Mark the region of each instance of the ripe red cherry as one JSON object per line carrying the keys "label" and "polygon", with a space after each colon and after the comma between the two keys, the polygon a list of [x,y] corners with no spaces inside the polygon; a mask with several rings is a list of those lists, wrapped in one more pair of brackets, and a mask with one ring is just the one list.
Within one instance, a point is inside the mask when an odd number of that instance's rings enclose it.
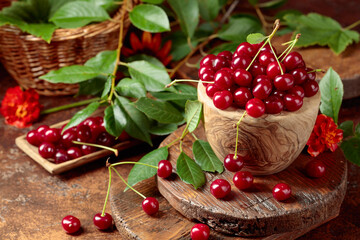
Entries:
{"label": "ripe red cherry", "polygon": [[285,108],[289,111],[296,111],[300,109],[302,107],[303,103],[303,99],[300,97],[294,94],[289,93],[291,94],[286,94],[283,99]]}
{"label": "ripe red cherry", "polygon": [[77,140],[81,142],[89,142],[89,141],[91,138],[91,128],[88,126],[84,125],[80,125],[79,127],[78,125],[77,132]]}
{"label": "ripe red cherry", "polygon": [[255,98],[264,99],[266,99],[270,94],[272,90],[272,85],[270,81],[264,80],[259,83],[253,88],[252,93]]}
{"label": "ripe red cherry", "polygon": [[258,75],[257,77],[256,75],[256,79],[255,77],[252,83],[252,87],[255,87],[257,84],[263,82],[261,81],[266,81],[271,82],[269,77],[266,75]]}
{"label": "ripe red cherry", "polygon": [[246,110],[248,115],[252,117],[257,118],[261,116],[265,113],[265,106],[263,102],[260,99],[254,98],[250,100],[249,100],[246,105]]}
{"label": "ripe red cherry", "polygon": [[266,113],[272,114],[276,114],[281,112],[283,110],[284,106],[284,104],[282,98],[278,96],[274,95],[273,95],[264,100],[265,108]]}
{"label": "ripe red cherry", "polygon": [[307,175],[310,177],[316,178],[320,178],[320,177],[324,176],[325,172],[326,172],[326,168],[322,161],[318,160],[313,160],[309,162],[308,162],[305,168],[306,170]]}
{"label": "ripe red cherry", "polygon": [[106,132],[102,132],[102,134],[101,132],[97,138],[97,141],[96,142],[101,145],[105,146],[109,146],[109,147],[114,145],[115,139],[115,138]]}
{"label": "ripe red cherry", "polygon": [[231,186],[229,182],[227,180],[223,179],[216,179],[211,183],[210,190],[211,193],[215,198],[220,199],[226,197],[231,191]]}
{"label": "ripe red cherry", "polygon": [[170,176],[172,173],[172,166],[170,162],[166,160],[161,160],[158,164],[158,166],[157,175],[162,178],[166,178]]}
{"label": "ripe red cherry", "polygon": [[252,95],[250,90],[249,89],[244,87],[239,87],[241,88],[236,89],[233,95],[233,99],[236,104],[240,107],[243,108],[249,100],[253,98],[253,95]]}
{"label": "ripe red cherry", "polygon": [[288,89],[288,93],[291,93],[301,97],[302,98],[304,98],[305,94],[304,95],[304,90],[301,86],[297,85],[295,86],[289,90]]}
{"label": "ripe red cherry", "polygon": [[262,46],[263,46],[264,42],[259,42],[261,43],[253,44],[252,45],[254,49],[255,53],[257,53]]}
{"label": "ripe red cherry", "polygon": [[98,213],[94,215],[93,220],[94,225],[100,230],[104,230],[108,229],[113,226],[113,219],[111,215],[107,213],[105,213],[103,217],[101,214],[102,213]]}
{"label": "ripe red cherry", "polygon": [[59,129],[50,128],[48,129],[44,132],[43,140],[47,142],[55,143],[59,141],[61,137],[59,130]]}
{"label": "ripe red cherry", "polygon": [[280,97],[281,99],[285,96],[286,92],[278,90],[276,90],[272,92],[272,95]]}
{"label": "ripe red cherry", "polygon": [[42,126],[39,126],[36,130],[38,134],[37,135],[38,138],[41,143],[45,141],[44,140],[45,131],[49,129],[49,126],[45,125],[40,125]]}
{"label": "ripe red cherry", "polygon": [[217,56],[213,61],[213,67],[214,71],[217,71],[223,68],[228,67],[229,67],[229,63],[225,58]]}
{"label": "ripe red cherry", "polygon": [[97,151],[97,148],[92,146],[86,145],[81,145],[81,151],[83,155],[87,155],[93,153],[93,152]]}
{"label": "ripe red cherry", "polygon": [[291,52],[285,57],[283,61],[282,61],[286,68],[286,69],[291,70],[295,69],[296,68],[300,68],[305,67],[305,64],[300,53],[296,52]]}
{"label": "ripe red cherry", "polygon": [[263,75],[266,74],[266,67],[263,66],[258,63],[253,63],[251,67],[250,66],[250,71],[253,77],[255,77],[259,75]]}
{"label": "ripe red cherry", "polygon": [[81,123],[80,122],[79,126],[81,125],[85,125],[90,127],[94,125],[98,124],[98,122],[96,118],[94,117],[90,117],[86,119]]}
{"label": "ripe red cherry", "polygon": [[292,75],[285,73],[286,74],[276,76],[274,80],[274,86],[279,90],[285,91],[288,90],[294,86],[294,77],[293,79]]}
{"label": "ripe red cherry", "polygon": [[74,132],[71,130],[66,130],[62,136],[61,138],[61,142],[64,146],[68,148],[69,146],[70,148],[73,144],[73,141],[77,140],[76,139],[76,132]]}
{"label": "ripe red cherry", "polygon": [[234,159],[234,154],[229,154],[225,157],[224,162],[224,166],[227,170],[232,172],[236,172],[241,170],[244,164],[244,160],[242,156],[237,155],[237,157],[238,158]]}
{"label": "ripe red cherry", "polygon": [[222,91],[213,84],[208,84],[206,87],[206,94],[211,98],[213,97],[216,92],[220,91]]}
{"label": "ripe red cherry", "polygon": [[312,80],[309,80],[305,82],[302,86],[304,90],[304,93],[306,97],[311,97],[315,95],[318,91],[319,90],[319,86],[317,82]]}
{"label": "ripe red cherry", "polygon": [[158,212],[159,208],[159,203],[157,199],[152,197],[148,197],[144,199],[142,203],[142,207],[145,213],[149,214],[147,215],[152,215]]}
{"label": "ripe red cherry", "polygon": [[26,138],[27,140],[31,145],[38,146],[41,144],[40,140],[38,138],[38,134],[36,130],[32,130],[28,132]]}
{"label": "ripe red cherry", "polygon": [[[201,76],[200,75],[200,80],[203,81],[210,82],[214,81],[214,75],[215,75],[214,71],[210,70],[205,70]],[[203,83],[204,86],[208,85],[206,84],[208,83]]]}
{"label": "ripe red cherry", "polygon": [[[271,49],[270,44],[269,46],[268,44],[264,46],[261,50],[261,52],[263,52],[267,51],[272,53],[273,55],[273,51]],[[273,47],[274,52],[275,50],[275,54],[277,54],[277,52],[275,48]]]}
{"label": "ripe red cherry", "polygon": [[243,56],[250,57],[250,58],[255,56],[256,53],[254,48],[251,44],[247,42],[244,42],[242,43],[237,47],[236,52],[238,55],[239,56]]}
{"label": "ripe red cherry", "polygon": [[209,54],[205,56],[200,62],[200,67],[207,66],[212,68],[213,66],[213,60],[215,59],[215,55],[211,54]]}
{"label": "ripe red cherry", "polygon": [[57,164],[68,161],[70,159],[68,155],[67,156],[67,151],[63,149],[60,149],[56,151],[54,159],[55,159],[55,163]]}
{"label": "ripe red cherry", "polygon": [[80,220],[74,216],[68,215],[62,219],[62,226],[66,233],[71,234],[77,232],[80,228],[81,227]]}
{"label": "ripe red cherry", "polygon": [[210,234],[210,230],[208,226],[204,224],[195,224],[192,228],[190,233],[191,237],[192,240],[207,240],[209,238]]}
{"label": "ripe red cherry", "polygon": [[307,77],[307,73],[304,68],[298,68],[293,70],[289,73],[293,76],[295,84],[297,85],[301,85],[302,84],[306,81]]}
{"label": "ripe red cherry", "polygon": [[[271,63],[267,66],[266,73],[268,77],[272,80],[277,76],[281,74],[280,68],[277,62],[273,62]],[[284,73],[286,72],[286,68],[285,67],[281,62],[280,65]]]}
{"label": "ripe red cherry", "polygon": [[275,185],[272,191],[273,196],[276,200],[281,201],[283,201],[287,199],[291,196],[291,189],[289,185],[284,183],[279,183]]}
{"label": "ripe red cherry", "polygon": [[55,154],[55,146],[51,143],[45,142],[41,144],[40,144],[38,148],[38,151],[40,155],[44,158],[52,158]]}
{"label": "ripe red cherry", "polygon": [[234,72],[233,77],[236,84],[240,86],[247,87],[251,86],[252,78],[252,74],[244,69],[236,69]]}
{"label": "ripe red cherry", "polygon": [[75,159],[81,157],[83,155],[81,150],[77,147],[70,147],[67,151],[67,155],[68,155],[70,159]]}
{"label": "ripe red cherry", "polygon": [[276,59],[273,53],[268,51],[264,51],[259,54],[259,62],[262,66],[266,67],[272,62],[276,62]]}
{"label": "ripe red cherry", "polygon": [[234,69],[246,69],[251,62],[251,58],[246,56],[236,56],[238,57],[234,57],[231,63],[231,68]]}
{"label": "ripe red cherry", "polygon": [[231,74],[229,71],[221,69],[222,70],[217,71],[215,74],[214,78],[214,82],[215,86],[221,90],[225,90],[229,88],[233,85],[233,79]]}
{"label": "ripe red cherry", "polygon": [[233,102],[233,97],[230,91],[224,90],[225,91],[216,92],[213,97],[213,102],[216,108],[217,107],[219,109],[224,110],[231,106]]}
{"label": "ripe red cherry", "polygon": [[234,174],[233,181],[235,185],[238,189],[242,190],[250,188],[253,184],[253,180],[254,180],[253,176],[250,172],[246,171],[241,171]]}
{"label": "ripe red cherry", "polygon": [[311,68],[305,68],[305,70],[307,73],[307,78],[308,80],[312,80],[315,81],[316,79],[316,72],[311,72],[314,70]]}
{"label": "ripe red cherry", "polygon": [[222,57],[228,61],[230,62],[232,59],[232,53],[229,51],[223,51],[217,54],[218,57]]}

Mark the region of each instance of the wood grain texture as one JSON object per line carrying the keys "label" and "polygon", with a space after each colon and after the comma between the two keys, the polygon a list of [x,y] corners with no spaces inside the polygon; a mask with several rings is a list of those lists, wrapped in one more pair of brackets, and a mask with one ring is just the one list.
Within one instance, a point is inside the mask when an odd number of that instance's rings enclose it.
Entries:
{"label": "wood grain texture", "polygon": [[[302,107],[298,111],[292,112],[283,111],[278,114],[265,114],[259,118],[254,118],[248,115],[244,117],[240,125],[239,138],[238,142],[239,154],[243,156],[249,156],[245,162],[245,170],[249,171],[256,175],[266,175],[280,172],[290,165],[299,155],[309,138],[314,126],[320,103],[320,91],[316,95],[310,98],[304,98],[304,102]],[[219,159],[223,161],[227,154],[235,152],[236,136],[236,124],[245,110],[232,107],[225,110],[221,110],[215,107],[211,98],[206,95],[205,88],[202,84],[198,84],[198,99],[203,103],[204,113],[204,123],[206,135],[209,142]]]}
{"label": "wood grain texture", "polygon": [[[194,190],[192,186],[184,183],[178,177],[174,177],[169,180],[158,178],[158,188],[160,192],[176,210],[189,219],[206,223],[215,230],[228,234],[242,236],[265,236],[309,228],[314,225],[321,223],[338,215],[340,206],[346,191],[347,166],[342,152],[338,150],[333,153],[322,153],[318,159],[322,159],[327,168],[326,176],[319,179],[311,179],[304,174],[303,169],[307,162],[313,159],[310,155],[301,154],[289,168],[277,174],[255,177],[254,185],[249,191],[240,191],[232,184],[232,193],[223,200],[217,200],[211,195],[209,188],[212,181],[219,178],[225,179],[232,183],[233,174],[227,171],[221,174],[206,173],[207,183],[198,190]],[[272,187],[279,182],[284,182],[290,185],[293,193],[291,198],[284,202],[278,202],[272,196]],[[183,145],[184,152],[192,158],[191,146],[194,140],[193,136],[187,136]],[[169,161],[175,166],[179,151],[177,145],[170,148]],[[163,141],[162,147],[181,135],[182,127]],[[205,139],[204,129],[200,127],[195,133],[199,139]]]}

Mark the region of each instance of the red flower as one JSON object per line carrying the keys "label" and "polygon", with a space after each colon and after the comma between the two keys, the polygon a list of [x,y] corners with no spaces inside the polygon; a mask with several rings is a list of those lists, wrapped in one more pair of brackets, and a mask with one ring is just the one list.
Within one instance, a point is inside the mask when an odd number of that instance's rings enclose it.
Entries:
{"label": "red flower", "polygon": [[141,42],[139,38],[133,33],[130,34],[130,42],[131,48],[123,47],[122,50],[122,54],[126,57],[133,55],[142,53],[153,56],[159,59],[165,66],[169,64],[172,59],[172,55],[169,55],[171,48],[172,43],[171,40],[167,41],[161,48],[161,35],[158,33],[154,35],[148,32],[143,32]]}
{"label": "red flower", "polygon": [[307,143],[308,147],[308,152],[311,156],[315,157],[327,149],[330,149],[333,153],[337,148],[339,143],[343,138],[343,130],[337,128],[337,126],[331,117],[329,117],[323,114],[317,116],[315,125],[310,137]]}
{"label": "red flower", "polygon": [[6,125],[7,124],[15,126],[19,128],[23,128],[31,126],[31,123],[38,119],[40,114],[41,106],[39,102],[39,96],[37,92],[33,89],[29,89],[23,92],[19,86],[17,87],[7,89],[5,96],[1,103],[1,107],[0,112],[5,118]]}

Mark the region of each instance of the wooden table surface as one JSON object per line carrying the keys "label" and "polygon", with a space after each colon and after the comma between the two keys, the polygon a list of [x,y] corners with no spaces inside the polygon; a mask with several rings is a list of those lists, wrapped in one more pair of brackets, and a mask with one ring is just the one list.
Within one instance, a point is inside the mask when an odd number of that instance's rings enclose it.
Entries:
{"label": "wooden table surface", "polygon": [[[25,129],[19,129],[5,124],[2,115],[0,120],[0,239],[71,239],[75,238],[82,239],[119,239],[120,237],[117,231],[104,232],[98,231],[92,223],[92,219],[95,213],[101,212],[106,193],[108,178],[108,173],[105,163],[106,159],[101,159],[63,174],[52,176],[15,146],[15,138],[42,124],[50,125],[70,118],[79,108],[43,116],[33,127]],[[299,239],[360,239],[360,210],[359,206],[360,200],[360,168],[349,163],[348,189],[341,210],[340,216],[303,236]],[[340,114],[340,121],[353,120],[357,123],[360,122],[360,98],[345,101]],[[74,215],[80,219],[82,226],[82,231],[75,236],[67,235],[61,227],[61,219],[68,214]],[[113,162],[118,160],[135,161],[152,149],[144,144],[143,145],[121,152],[118,158],[112,157]],[[73,101],[73,97],[41,97],[40,102],[47,108],[62,105]],[[6,89],[16,85],[15,81],[11,79],[4,69],[0,66],[0,99],[3,99]],[[119,169],[121,174],[127,176],[130,166],[123,166]],[[109,204],[106,211],[110,211]],[[113,180],[119,181],[118,177]]]}

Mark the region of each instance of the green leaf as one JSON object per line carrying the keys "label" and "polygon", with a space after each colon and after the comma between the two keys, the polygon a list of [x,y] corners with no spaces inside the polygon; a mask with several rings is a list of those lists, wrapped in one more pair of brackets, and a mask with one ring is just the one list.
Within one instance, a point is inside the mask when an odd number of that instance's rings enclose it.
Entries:
{"label": "green leaf", "polygon": [[355,128],[355,136],[360,137],[360,123],[358,123]]}
{"label": "green leaf", "polygon": [[[189,53],[190,53],[191,49],[187,41],[187,37],[186,36],[183,32],[179,31],[175,31],[177,32],[173,32],[165,39],[173,41],[172,42],[171,51],[170,53],[173,61],[177,61],[183,58]],[[195,39],[191,39],[191,42],[192,46],[197,46],[198,42],[199,41]]]}
{"label": "green leaf", "polygon": [[148,143],[148,144],[152,146],[152,143],[149,132],[149,126],[150,126],[148,118],[143,113],[133,106],[131,102],[126,98],[120,96],[116,98],[119,100],[119,106],[121,103],[121,107],[126,117],[126,122],[125,131],[132,137],[143,141]]}
{"label": "green leaf", "polygon": [[52,36],[53,33],[58,27],[53,24],[49,23],[41,23],[43,24],[38,23],[40,24],[30,24],[26,25],[26,32],[27,32],[35,36],[39,37],[43,39],[47,42],[50,43]]}
{"label": "green leaf", "polygon": [[250,18],[234,18],[236,19],[231,18],[229,22],[229,24],[224,25],[220,31],[219,31],[218,35],[220,39],[228,41],[233,41],[238,43],[243,42],[246,40],[246,36],[251,33],[258,32],[263,32],[261,24],[257,21],[254,20]]}
{"label": "green leaf", "polygon": [[354,136],[354,125],[353,121],[346,121],[342,123],[339,126],[339,128],[343,130],[343,137],[345,140],[345,138],[350,136]]}
{"label": "green leaf", "polygon": [[200,12],[201,17],[205,20],[208,21],[210,21],[214,19],[218,16],[219,11],[221,8],[219,0],[197,0]]}
{"label": "green leaf", "polygon": [[115,88],[115,89],[120,95],[125,96],[136,98],[146,97],[146,90],[143,84],[139,81],[133,79],[127,78],[125,78],[121,80],[120,81]]}
{"label": "green leaf", "polygon": [[84,65],[98,70],[99,72],[108,74],[112,74],[113,71],[115,67],[116,60],[117,54],[115,50],[111,51],[103,51],[99,53],[94,57],[88,60]]}
{"label": "green leaf", "polygon": [[192,38],[195,32],[197,26],[199,22],[199,6],[197,1],[193,0],[168,0],[168,2],[173,10],[176,14],[177,18],[180,22],[181,30],[185,33],[187,37]]}
{"label": "green leaf", "polygon": [[142,2],[145,2],[153,4],[160,4],[165,0],[142,0]]}
{"label": "green leaf", "polygon": [[96,5],[92,3],[80,1],[71,2],[67,3],[55,12],[49,21],[53,22],[57,26],[63,28],[76,28],[84,26],[92,22],[99,22],[104,21],[110,19],[110,17],[107,13],[103,8],[96,7]]}
{"label": "green leaf", "polygon": [[267,9],[271,9],[280,7],[286,3],[288,1],[286,0],[271,0],[273,1],[269,1],[261,3],[258,4],[258,7]]}
{"label": "green leaf", "polygon": [[[141,82],[145,85],[145,87],[148,91],[157,92],[165,90],[165,86],[171,82],[170,78],[168,74],[165,69],[154,65],[146,61],[136,61],[128,63],[129,71],[130,74],[132,78]],[[173,90],[174,92],[174,88],[170,88]]]}
{"label": "green leaf", "polygon": [[290,20],[287,15],[285,18],[291,24],[296,26],[296,32],[293,34],[301,33],[301,36],[297,42],[297,46],[303,46],[305,47],[315,45],[325,46],[329,46],[336,54],[338,54],[345,50],[348,45],[354,42],[359,42],[359,33],[355,31],[346,29],[341,27],[339,23],[333,19],[316,13],[310,13],[310,14],[297,17],[292,14]]}
{"label": "green leaf", "polygon": [[152,134],[161,136],[170,134],[176,130],[178,129],[177,124],[173,123],[167,124],[157,123],[156,125],[151,127],[149,130],[150,133]]}
{"label": "green leaf", "polygon": [[49,0],[51,7],[49,17],[50,19],[56,11],[64,5],[69,2],[71,2],[74,0]]}
{"label": "green leaf", "polygon": [[79,65],[71,65],[73,66],[64,67],[57,70],[53,70],[42,76],[39,78],[48,81],[52,83],[66,83],[70,84],[82,82],[95,77],[101,74],[101,72],[91,67]]}
{"label": "green leaf", "polygon": [[301,11],[294,9],[285,9],[287,10],[283,10],[276,13],[275,17],[276,19],[280,19],[280,21],[286,21],[285,18],[286,15],[291,15],[298,16],[303,15]]}
{"label": "green leaf", "polygon": [[197,88],[194,87],[189,85],[181,84],[176,85],[177,93],[165,92],[152,92],[151,94],[155,97],[159,99],[167,101],[170,100],[196,100],[197,98]]}
{"label": "green leaf", "polygon": [[107,94],[109,93],[111,88],[112,78],[111,76],[108,76],[104,86],[103,93],[102,91],[101,97],[102,99],[106,99]]}
{"label": "green leaf", "polygon": [[157,120],[158,122],[165,123],[175,123],[179,122],[183,120],[183,117],[181,113],[175,108],[170,104],[167,102],[162,102],[151,99],[149,98],[143,97],[138,99],[138,101],[134,103],[137,109],[138,109],[144,113],[150,118]]}
{"label": "green leaf", "polygon": [[67,129],[68,129],[77,125],[90,116],[100,105],[100,103],[98,102],[95,102],[91,103],[85,108],[76,113],[71,119],[67,125],[63,128],[62,132],[63,132]]}
{"label": "green leaf", "polygon": [[202,103],[196,100],[197,101],[190,101],[189,99],[186,103],[185,108],[185,118],[187,123],[187,127],[189,131],[189,132],[193,132],[197,127],[200,121],[202,114]]}
{"label": "green leaf", "polygon": [[119,137],[124,129],[127,123],[126,115],[125,114],[121,108],[119,102],[116,100],[114,104],[110,106],[107,107],[104,112],[105,113],[104,120],[105,128],[107,132],[115,137]]}
{"label": "green leaf", "polygon": [[165,67],[160,60],[155,57],[149,55],[143,54],[136,54],[138,55],[133,55],[127,58],[127,62],[130,62],[143,60],[149,63],[159,67],[162,68],[166,69]]}
{"label": "green leaf", "polygon": [[[134,166],[131,170],[128,176],[128,183],[131,187],[138,183],[142,181],[152,177],[156,175],[158,169],[138,164],[140,165],[134,165]],[[159,162],[162,160],[166,160],[168,157],[168,149],[167,147],[164,147],[153,150],[141,158],[138,162],[150,165],[157,167]],[[124,190],[125,192],[128,188],[128,187]]]}
{"label": "green leaf", "polygon": [[202,186],[206,183],[206,178],[200,166],[189,157],[183,152],[181,152],[177,160],[176,169],[177,174],[178,174],[182,181],[186,182],[185,183],[193,185],[195,189],[196,189]]}
{"label": "green leaf", "polygon": [[330,67],[322,79],[319,84],[321,95],[321,99],[320,112],[334,119],[334,122],[337,123],[338,121],[338,116],[344,92],[343,88],[343,84],[341,80],[339,75]]}
{"label": "green leaf", "polygon": [[134,26],[144,31],[153,32],[159,32],[170,31],[170,24],[167,16],[163,9],[157,6],[148,4],[142,4],[134,7],[132,11],[130,12],[129,17],[130,15],[130,20]]}
{"label": "green leaf", "polygon": [[252,33],[247,36],[247,42],[251,44],[256,44],[260,43],[266,39],[267,37],[260,33]]}
{"label": "green leaf", "polygon": [[223,164],[218,158],[215,154],[210,145],[208,142],[201,140],[196,140],[193,144],[193,145],[192,149],[195,161],[200,165],[201,169],[205,171],[222,173],[224,170]]}
{"label": "green leaf", "polygon": [[343,141],[341,145],[341,149],[342,149],[346,159],[355,164],[359,166],[360,166],[360,138],[358,137],[353,137],[351,138]]}
{"label": "green leaf", "polygon": [[100,75],[89,80],[85,81],[79,83],[79,90],[77,94],[80,95],[91,95],[96,96],[101,94],[103,90],[107,79],[105,76]]}

